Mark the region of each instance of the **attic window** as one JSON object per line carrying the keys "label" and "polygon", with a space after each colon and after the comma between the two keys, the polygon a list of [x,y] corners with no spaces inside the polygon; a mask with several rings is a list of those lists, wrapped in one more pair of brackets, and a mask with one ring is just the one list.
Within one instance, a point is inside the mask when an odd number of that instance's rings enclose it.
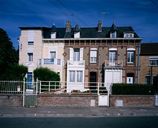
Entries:
{"label": "attic window", "polygon": [[55,39],[56,37],[56,32],[52,32],[51,35],[51,39]]}
{"label": "attic window", "polygon": [[116,31],[110,33],[110,38],[116,38],[117,36],[117,35]]}
{"label": "attic window", "polygon": [[134,38],[134,33],[124,33],[124,38]]}
{"label": "attic window", "polygon": [[80,32],[75,32],[74,34],[74,38],[80,38]]}

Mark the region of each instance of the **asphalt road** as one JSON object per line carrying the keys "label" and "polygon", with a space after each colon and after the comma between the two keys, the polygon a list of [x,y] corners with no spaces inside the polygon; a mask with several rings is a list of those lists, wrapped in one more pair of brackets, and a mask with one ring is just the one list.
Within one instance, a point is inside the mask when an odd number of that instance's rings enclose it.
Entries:
{"label": "asphalt road", "polygon": [[77,118],[71,117],[62,117],[54,118],[56,117],[40,118],[32,118],[28,117],[18,118],[0,118],[0,128],[158,128],[158,116],[152,117],[148,116],[150,117],[84,117],[75,117]]}

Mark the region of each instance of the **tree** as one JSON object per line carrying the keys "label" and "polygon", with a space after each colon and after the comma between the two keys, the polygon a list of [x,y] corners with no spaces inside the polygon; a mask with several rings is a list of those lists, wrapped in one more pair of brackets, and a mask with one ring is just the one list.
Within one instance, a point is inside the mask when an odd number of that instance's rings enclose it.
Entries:
{"label": "tree", "polygon": [[6,32],[1,28],[0,29],[0,80],[1,78],[6,72],[10,66],[10,65],[15,64],[19,63],[18,62],[18,55],[16,50],[13,46],[12,43],[9,38]]}
{"label": "tree", "polygon": [[40,68],[36,68],[34,71],[34,79],[38,79],[37,78],[40,80],[47,81],[60,81],[60,77],[59,74],[56,73],[56,72],[49,70],[51,69],[41,67]]}
{"label": "tree", "polygon": [[23,65],[13,64],[14,65],[9,65],[8,69],[6,71],[3,75],[3,77],[2,75],[3,80],[13,80],[22,81],[25,76],[25,75],[28,71],[28,68],[27,67]]}

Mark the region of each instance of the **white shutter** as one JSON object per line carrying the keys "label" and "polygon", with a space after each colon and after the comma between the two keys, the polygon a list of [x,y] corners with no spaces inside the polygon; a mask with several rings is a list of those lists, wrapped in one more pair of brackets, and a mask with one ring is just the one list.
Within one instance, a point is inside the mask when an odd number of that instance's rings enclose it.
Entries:
{"label": "white shutter", "polygon": [[70,58],[68,59],[73,60],[73,48],[70,48],[70,54],[69,52]]}
{"label": "white shutter", "polygon": [[83,60],[83,48],[80,48],[80,60]]}

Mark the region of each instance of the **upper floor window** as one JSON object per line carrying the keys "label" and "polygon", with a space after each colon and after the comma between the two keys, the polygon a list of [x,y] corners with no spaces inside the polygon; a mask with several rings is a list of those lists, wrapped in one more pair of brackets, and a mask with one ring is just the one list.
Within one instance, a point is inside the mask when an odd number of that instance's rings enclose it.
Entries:
{"label": "upper floor window", "polygon": [[109,65],[115,65],[117,60],[117,48],[110,48],[109,51]]}
{"label": "upper floor window", "polygon": [[32,41],[28,41],[28,45],[34,45],[34,42]]}
{"label": "upper floor window", "polygon": [[34,35],[35,35],[33,30],[29,30],[28,32],[28,36],[27,41],[28,39],[28,45],[33,45],[34,43]]}
{"label": "upper floor window", "polygon": [[134,64],[135,60],[135,49],[133,48],[128,48],[127,51],[127,63],[132,64]]}
{"label": "upper floor window", "polygon": [[80,38],[80,32],[75,32],[74,34],[74,38]]}
{"label": "upper floor window", "polygon": [[52,59],[56,58],[56,51],[50,51],[50,58]]}
{"label": "upper floor window", "polygon": [[78,48],[74,48],[73,60],[75,61],[79,61],[80,59],[80,49]]}
{"label": "upper floor window", "polygon": [[134,33],[124,33],[124,38],[134,38]]}
{"label": "upper floor window", "polygon": [[90,51],[90,63],[97,63],[97,48],[91,48]]}
{"label": "upper floor window", "polygon": [[116,38],[117,36],[117,35],[116,31],[110,33],[110,38]]}
{"label": "upper floor window", "polygon": [[149,60],[150,66],[158,66],[158,56],[153,56],[149,57]]}
{"label": "upper floor window", "polygon": [[33,61],[33,53],[28,53],[28,61],[31,62]]}
{"label": "upper floor window", "polygon": [[52,32],[51,35],[51,39],[55,39],[56,37],[56,32]]}

